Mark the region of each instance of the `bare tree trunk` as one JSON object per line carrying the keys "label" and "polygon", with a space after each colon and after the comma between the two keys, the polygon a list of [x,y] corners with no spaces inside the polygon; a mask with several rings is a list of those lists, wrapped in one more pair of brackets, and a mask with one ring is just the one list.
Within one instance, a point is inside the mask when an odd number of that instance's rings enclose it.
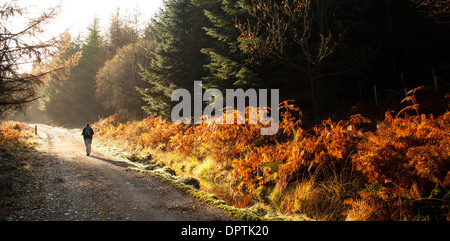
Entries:
{"label": "bare tree trunk", "polygon": [[312,103],[313,107],[313,116],[316,117],[319,113],[319,104],[317,92],[317,82],[313,75],[312,71],[308,71],[308,77],[310,86],[311,98]]}

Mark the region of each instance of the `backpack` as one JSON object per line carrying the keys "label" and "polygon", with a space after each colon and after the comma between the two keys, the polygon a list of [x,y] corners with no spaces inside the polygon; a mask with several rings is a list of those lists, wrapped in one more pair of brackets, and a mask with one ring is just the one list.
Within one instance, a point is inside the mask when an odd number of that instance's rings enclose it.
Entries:
{"label": "backpack", "polygon": [[92,139],[93,133],[94,135],[92,128],[88,127],[84,128],[82,135],[83,135],[85,139]]}

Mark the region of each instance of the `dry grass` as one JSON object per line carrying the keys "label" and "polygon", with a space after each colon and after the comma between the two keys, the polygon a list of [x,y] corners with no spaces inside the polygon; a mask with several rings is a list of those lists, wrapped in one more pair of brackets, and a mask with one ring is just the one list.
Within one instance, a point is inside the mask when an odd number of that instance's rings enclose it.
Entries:
{"label": "dry grass", "polygon": [[34,139],[32,142],[33,132],[29,127],[21,123],[15,122],[4,122],[0,124],[0,220],[4,220],[8,215],[10,210],[9,206],[14,203],[14,198],[17,194],[19,189],[26,184],[30,177],[30,173],[37,162],[36,162],[42,155],[35,148]]}

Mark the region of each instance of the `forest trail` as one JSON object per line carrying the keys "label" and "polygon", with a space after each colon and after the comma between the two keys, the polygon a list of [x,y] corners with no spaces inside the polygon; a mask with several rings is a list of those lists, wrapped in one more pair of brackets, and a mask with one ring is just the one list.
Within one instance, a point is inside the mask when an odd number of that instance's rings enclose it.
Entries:
{"label": "forest trail", "polygon": [[21,202],[21,209],[16,215],[15,220],[34,220],[71,221],[78,220],[95,221],[100,220],[165,221],[234,220],[221,210],[181,192],[169,184],[163,183],[150,177],[129,169],[127,163],[102,155],[94,149],[90,156],[86,156],[84,144],[81,135],[76,136],[74,131],[42,125],[38,125],[38,134],[43,144],[39,149],[47,154],[42,164],[38,166],[33,183],[29,185]]}

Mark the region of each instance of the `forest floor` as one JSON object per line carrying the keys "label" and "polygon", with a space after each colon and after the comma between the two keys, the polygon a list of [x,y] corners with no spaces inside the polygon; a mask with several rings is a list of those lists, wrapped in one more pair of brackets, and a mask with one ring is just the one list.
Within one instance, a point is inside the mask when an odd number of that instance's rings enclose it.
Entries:
{"label": "forest floor", "polygon": [[174,220],[178,221],[201,220],[236,220],[226,212],[210,204],[197,199],[166,182],[162,182],[133,168],[133,164],[108,155],[94,148],[90,156],[86,156],[84,144],[81,135],[77,136],[79,130],[70,130],[42,125],[38,125],[38,150],[44,153],[42,160],[36,165],[30,182],[19,191],[20,194],[13,203],[12,211],[7,220],[38,220],[64,221],[85,220],[89,221],[104,220],[150,220],[166,221]]}

